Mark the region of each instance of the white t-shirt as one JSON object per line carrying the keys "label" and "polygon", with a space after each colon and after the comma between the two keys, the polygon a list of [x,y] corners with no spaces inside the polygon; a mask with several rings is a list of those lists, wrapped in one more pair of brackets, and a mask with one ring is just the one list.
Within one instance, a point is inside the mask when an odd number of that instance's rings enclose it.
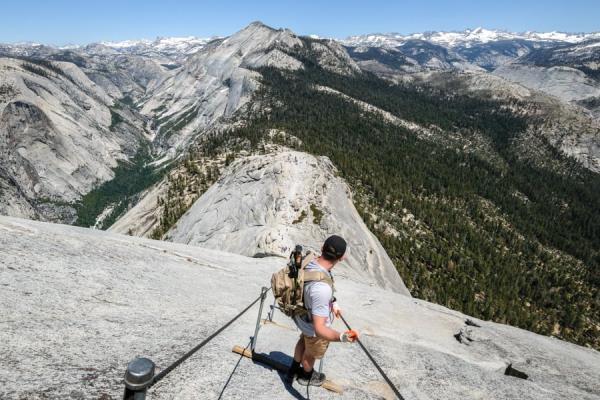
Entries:
{"label": "white t-shirt", "polygon": [[[312,315],[314,315],[327,318],[326,322],[326,326],[330,327],[332,320],[332,313],[331,309],[333,294],[331,286],[325,282],[321,281],[311,281],[304,284],[304,304],[309,313],[302,316],[296,316],[294,320],[299,329],[307,336],[312,337],[316,336],[312,319]],[[316,260],[312,260],[305,268],[305,271],[319,271],[324,272],[333,278],[330,272],[318,264]]]}

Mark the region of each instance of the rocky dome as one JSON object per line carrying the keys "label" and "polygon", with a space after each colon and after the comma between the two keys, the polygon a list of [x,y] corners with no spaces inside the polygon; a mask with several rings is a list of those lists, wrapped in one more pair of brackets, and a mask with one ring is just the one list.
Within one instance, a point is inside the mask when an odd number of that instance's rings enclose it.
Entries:
{"label": "rocky dome", "polygon": [[410,295],[393,264],[377,239],[368,229],[352,203],[350,189],[344,181],[336,175],[336,169],[328,158],[314,156],[299,151],[283,150],[279,152],[241,158],[228,167],[217,182],[203,194],[166,235],[166,240],[216,249],[253,257],[272,256],[287,257],[297,243],[318,253],[323,242],[331,233],[340,235],[348,241],[346,259],[338,270],[352,279],[374,284],[406,295]]}

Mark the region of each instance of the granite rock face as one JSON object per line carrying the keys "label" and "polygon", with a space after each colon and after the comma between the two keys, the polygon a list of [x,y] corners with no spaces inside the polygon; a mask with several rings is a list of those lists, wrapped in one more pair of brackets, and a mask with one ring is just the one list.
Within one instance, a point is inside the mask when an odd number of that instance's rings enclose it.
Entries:
{"label": "granite rock face", "polygon": [[104,52],[103,45],[96,45],[87,49],[83,69],[90,79],[100,86],[113,98],[120,99],[127,97],[136,101],[154,90],[159,83],[172,73],[160,63],[165,60],[158,58],[150,58],[127,54],[121,54],[108,51]]}
{"label": "granite rock face", "polygon": [[[258,297],[261,286],[268,285],[269,276],[281,266],[281,258],[251,258],[202,248],[14,218],[0,217],[0,306],[3,312],[0,334],[0,398],[9,399],[84,398],[121,399],[123,391],[122,379],[127,362],[139,355],[152,359],[161,371],[224,324]],[[344,273],[337,273],[338,298],[347,321],[360,332],[362,341],[406,399],[573,399],[592,400],[600,398],[600,352],[501,324],[472,319],[458,312],[347,278]],[[322,389],[295,386],[286,389],[279,374],[230,352],[234,345],[246,346],[254,331],[258,310],[256,306],[150,390],[151,399],[183,399],[216,398],[242,399],[331,398],[332,394]],[[333,343],[326,354],[323,371],[345,390],[339,399],[394,399],[390,389],[357,345]],[[259,331],[256,350],[288,363],[298,334],[288,318],[275,311],[273,324],[264,324]],[[508,365],[528,375],[527,380],[505,375]],[[266,317],[272,297],[268,297],[262,317]],[[332,327],[344,330],[339,320]],[[334,267],[342,272],[344,264]]]}
{"label": "granite rock face", "polygon": [[[519,114],[530,118],[528,130],[519,141],[519,151],[526,156],[531,155],[543,147],[543,143],[533,140],[532,134],[535,134],[564,154],[573,157],[584,167],[596,173],[600,172],[600,120],[587,110],[577,104],[574,98],[551,94],[533,84],[514,82],[512,78],[503,77],[501,73],[471,73],[459,75],[444,73],[429,73],[427,74],[413,74],[412,79],[418,82],[444,88],[451,84],[461,93],[502,100],[519,100],[522,104],[513,110]],[[555,157],[547,153],[538,160],[545,164],[552,163]],[[557,77],[548,77],[547,81],[542,79],[551,88],[556,89]],[[526,66],[536,76],[543,73],[543,68]],[[519,70],[520,66],[505,66],[499,71]],[[568,89],[569,83],[562,83],[563,88],[577,92],[577,84],[573,84],[573,89]],[[579,71],[571,73],[575,75],[589,82]],[[597,90],[589,86],[588,90]],[[558,171],[565,167],[558,167]]]}
{"label": "granite rock face", "polygon": [[209,43],[197,53],[188,58],[182,68],[164,80],[142,104],[142,112],[148,115],[154,115],[158,120],[158,130],[157,143],[166,149],[173,147],[182,148],[190,141],[194,132],[201,131],[222,118],[232,116],[234,112],[247,103],[258,84],[259,74],[251,69],[262,66],[275,66],[293,70],[301,68],[301,62],[281,52],[277,47],[286,47],[301,46],[301,40],[288,30],[275,30],[259,23],[253,23],[244,29],[225,39],[218,39]]}
{"label": "granite rock face", "polygon": [[348,249],[344,272],[350,279],[371,283],[407,295],[409,293],[384,249],[376,238],[368,229],[352,203],[350,189],[342,179],[336,176],[336,169],[327,157],[318,158],[298,151],[282,150],[277,153],[244,157],[231,164],[216,183],[204,193],[165,236],[166,240],[222,250],[253,257],[275,256],[288,257],[295,245],[299,244],[318,253],[323,242],[330,234],[338,234],[348,241]]}
{"label": "granite rock face", "polygon": [[168,191],[168,183],[166,177],[159,182],[141,194],[139,201],[112,225],[108,230],[112,232],[142,237],[151,237],[152,232],[157,226],[161,216],[161,209],[158,202],[160,197],[164,198]]}
{"label": "granite rock face", "polygon": [[[508,65],[495,70],[493,74],[479,75],[482,79],[476,79],[482,84],[469,86],[471,90],[486,90],[493,96],[509,96],[535,104],[538,108],[536,117],[543,119],[544,123],[533,128],[549,141],[556,149],[580,162],[582,166],[596,173],[600,172],[600,120],[594,114],[577,105],[579,101],[600,96],[600,84],[574,68],[562,67],[549,68],[528,66]],[[474,83],[476,75],[470,77],[470,83]],[[533,143],[525,143],[525,147],[533,147]]]}
{"label": "granite rock face", "polygon": [[[0,58],[0,178],[13,200],[4,199],[0,205],[0,213],[13,214],[15,207],[22,210],[18,215],[55,220],[70,221],[74,211],[60,210],[62,204],[72,203],[100,183],[113,178],[113,170],[119,160],[123,160],[135,153],[141,132],[132,122],[126,129],[113,123],[111,113],[113,99],[73,64],[60,62],[38,64],[10,58]],[[58,207],[43,207],[51,202]],[[129,118],[124,114],[121,119],[128,122]]]}
{"label": "granite rock face", "polygon": [[510,64],[499,67],[493,71],[494,75],[502,77],[510,81],[518,83],[526,87],[544,92],[557,97],[566,102],[581,100],[588,98],[600,97],[600,83],[590,78],[583,72],[577,69],[565,66],[544,67],[518,64]]}
{"label": "granite rock face", "polygon": [[197,134],[205,129],[231,117],[240,109],[247,105],[252,95],[259,86],[260,74],[257,70],[262,67],[272,67],[293,71],[304,68],[302,62],[290,54],[293,50],[308,46],[320,65],[329,70],[344,74],[358,73],[360,69],[340,44],[334,41],[305,41],[287,29],[274,29],[259,22],[255,22],[227,38],[212,40],[196,53],[190,56],[181,68],[161,82],[141,104],[143,113],[156,118],[158,130],[156,144],[165,149],[173,148],[181,149]]}

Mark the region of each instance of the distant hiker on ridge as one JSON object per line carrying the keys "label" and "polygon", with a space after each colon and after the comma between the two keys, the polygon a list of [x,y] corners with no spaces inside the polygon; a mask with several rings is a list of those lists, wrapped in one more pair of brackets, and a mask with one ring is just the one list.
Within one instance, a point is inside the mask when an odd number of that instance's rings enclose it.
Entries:
{"label": "distant hiker on ridge", "polygon": [[[314,370],[315,360],[323,358],[330,342],[354,342],[358,337],[358,332],[351,330],[341,333],[330,327],[334,314],[337,318],[342,314],[333,294],[334,290],[333,279],[331,271],[336,264],[343,260],[346,250],[346,241],[339,236],[334,235],[327,238],[322,247],[320,256],[316,258],[309,255],[302,260],[301,255],[301,247],[297,246],[296,251],[292,253],[290,264],[272,277],[272,285],[275,296],[283,312],[291,316],[302,333],[295,347],[293,362],[286,375],[286,382],[291,383],[296,375],[299,383],[303,385],[321,386],[325,380],[325,375]],[[294,255],[299,256],[294,263]]]}

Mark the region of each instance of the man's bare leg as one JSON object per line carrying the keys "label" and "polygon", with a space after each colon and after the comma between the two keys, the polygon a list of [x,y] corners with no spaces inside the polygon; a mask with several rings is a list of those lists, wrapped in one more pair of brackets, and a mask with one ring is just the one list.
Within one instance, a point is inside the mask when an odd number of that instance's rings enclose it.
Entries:
{"label": "man's bare leg", "polygon": [[302,358],[302,364],[303,368],[306,373],[311,372],[315,363],[315,358],[305,353]]}
{"label": "man's bare leg", "polygon": [[303,358],[305,350],[305,346],[304,339],[300,337],[295,347],[294,357],[294,361],[301,362]]}

